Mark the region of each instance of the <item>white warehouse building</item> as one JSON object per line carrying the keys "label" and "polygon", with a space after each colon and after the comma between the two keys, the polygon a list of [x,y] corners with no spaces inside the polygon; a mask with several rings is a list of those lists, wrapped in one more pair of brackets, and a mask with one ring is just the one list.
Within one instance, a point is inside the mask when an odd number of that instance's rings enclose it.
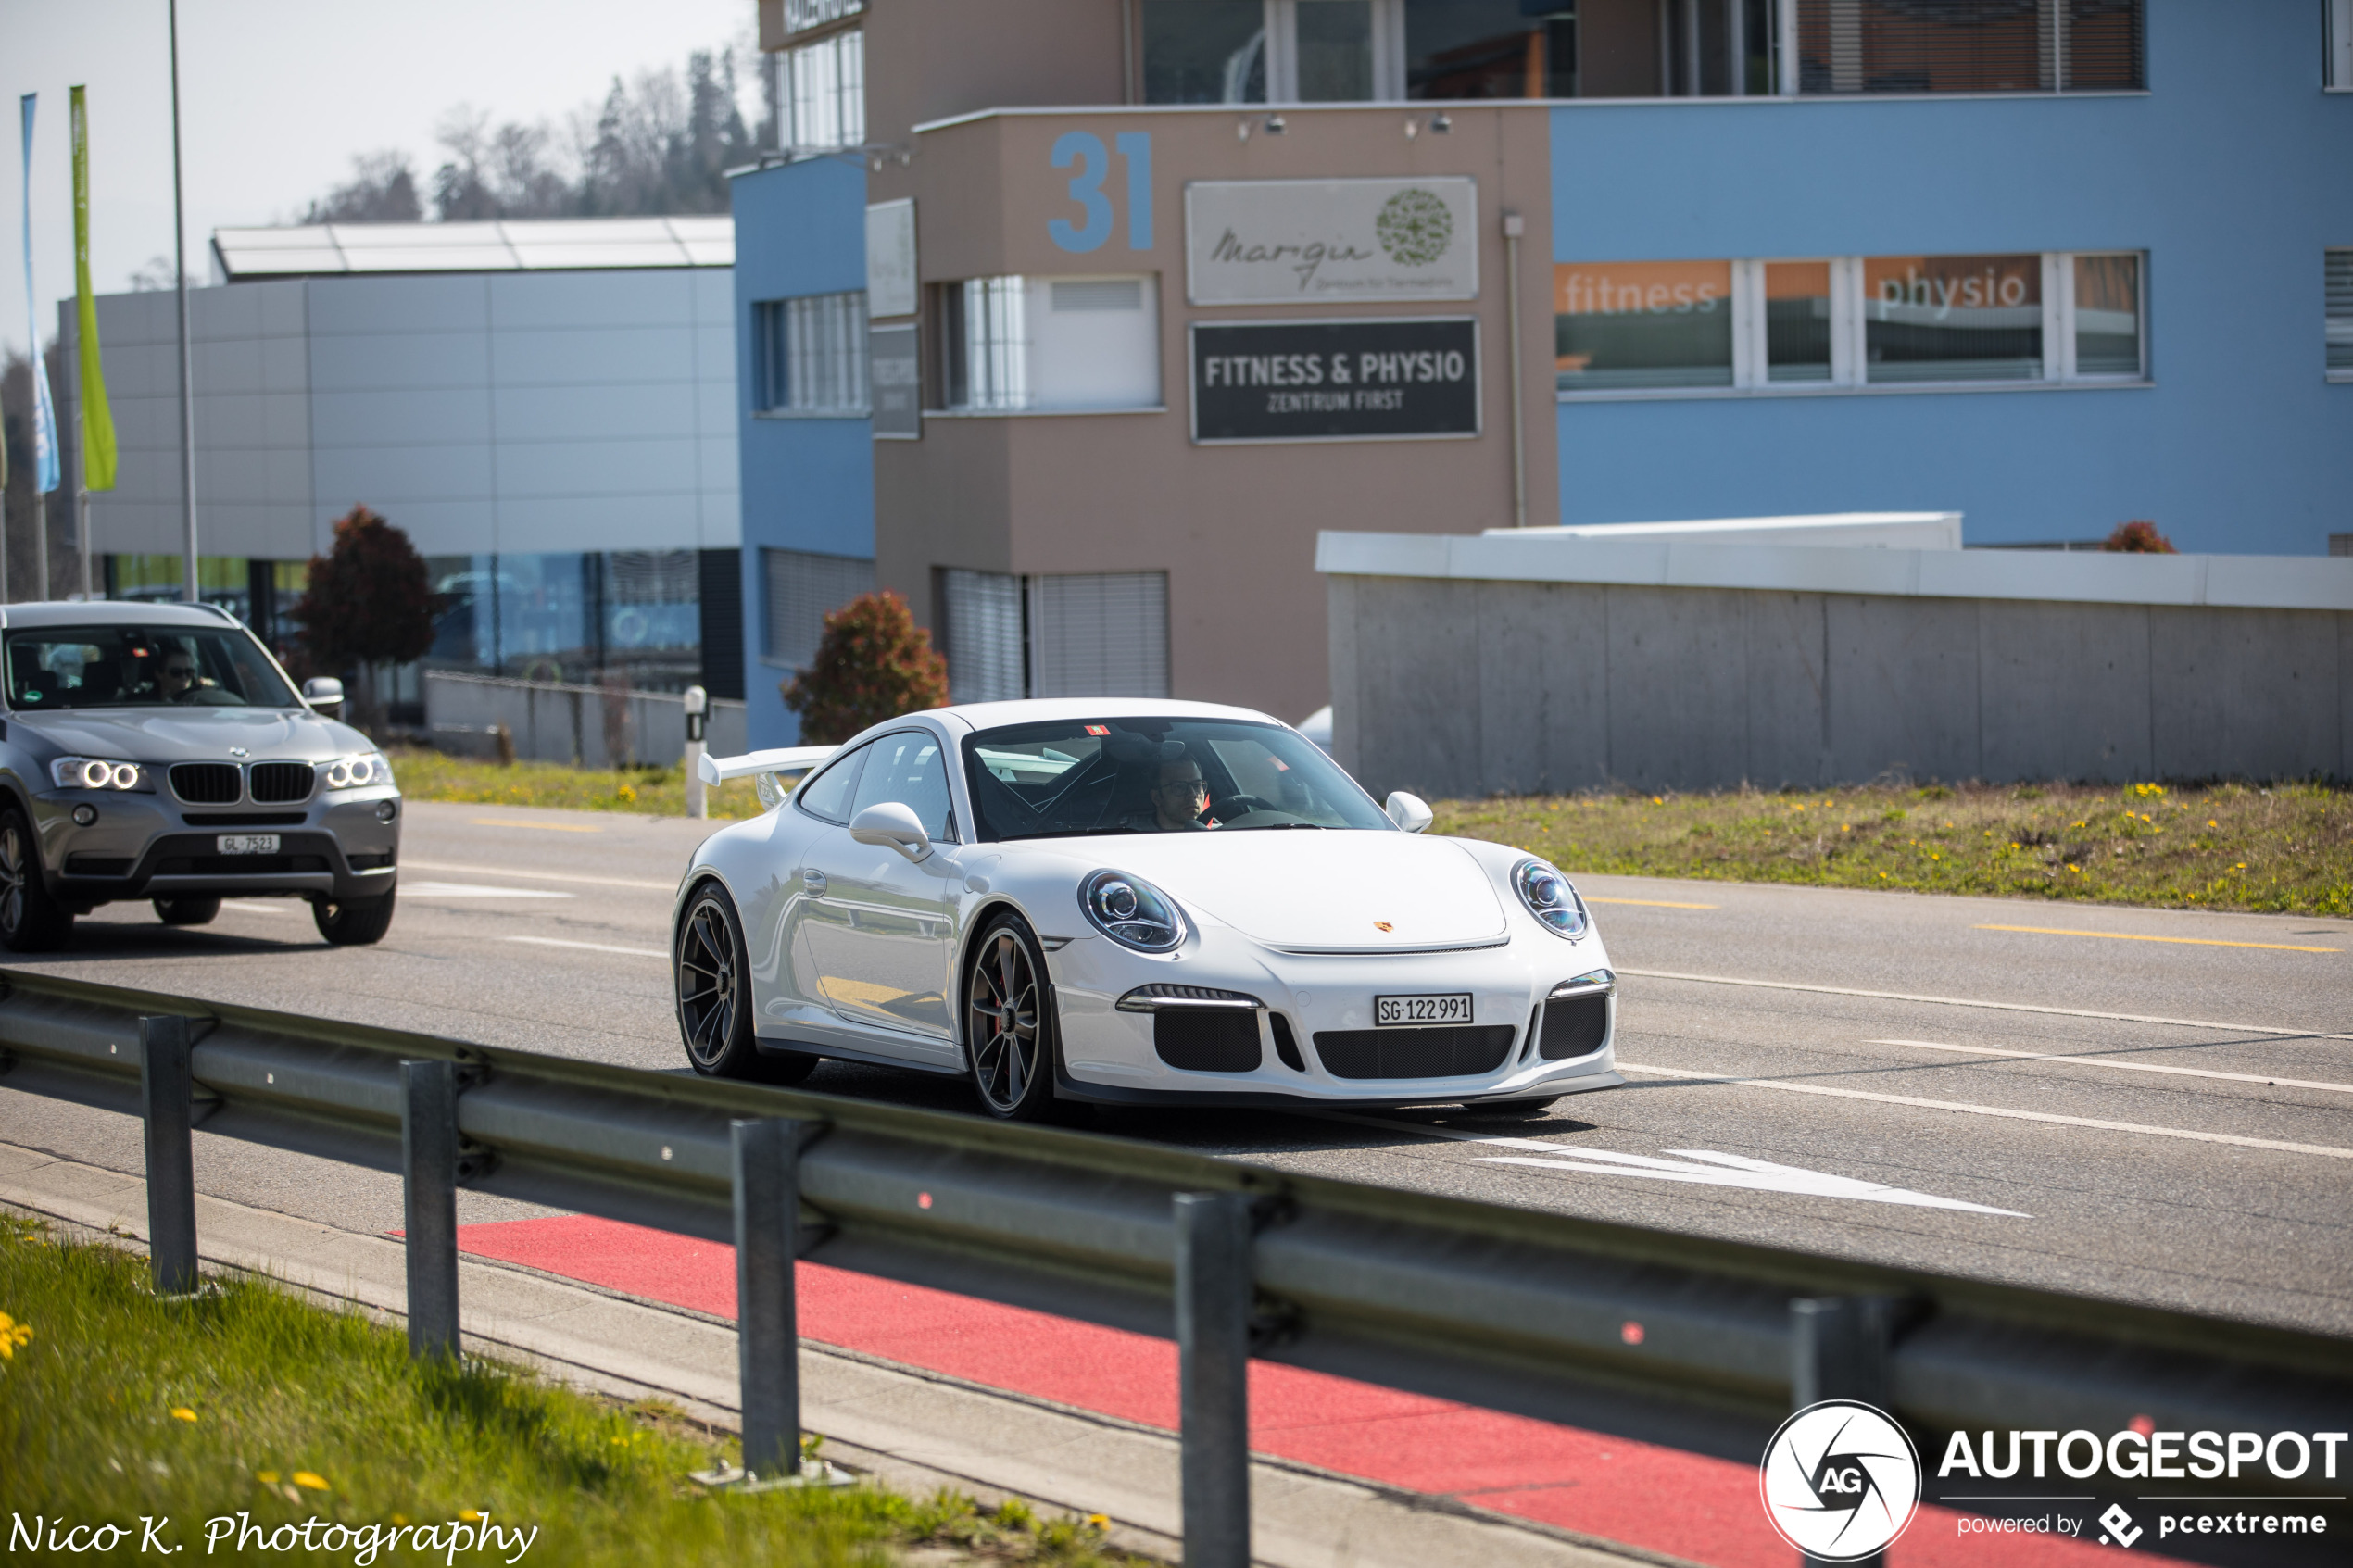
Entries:
{"label": "white warehouse building", "polygon": [[[333,520],[362,504],[408,533],[448,606],[429,666],[545,679],[585,680],[615,670],[640,686],[677,688],[696,680],[731,697],[742,682],[732,219],[724,217],[224,229],[212,237],[217,283],[190,291],[198,531],[202,590],[281,644],[310,558],[330,548]],[[90,496],[91,543],[109,597],[177,597],[182,583],[182,482],[174,294],[157,290],[100,297],[99,334],[120,448],[118,488]],[[67,367],[77,365],[71,301],[59,310]],[[59,418],[69,432],[80,387],[69,370]]]}

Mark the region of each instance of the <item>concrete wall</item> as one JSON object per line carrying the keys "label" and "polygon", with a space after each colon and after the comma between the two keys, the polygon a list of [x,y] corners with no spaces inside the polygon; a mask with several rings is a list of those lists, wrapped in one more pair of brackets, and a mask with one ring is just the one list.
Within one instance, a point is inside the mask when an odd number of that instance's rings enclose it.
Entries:
{"label": "concrete wall", "polygon": [[[199,543],[202,554],[302,559],[327,548],[333,519],[361,502],[400,525],[424,555],[731,547],[739,540],[731,270],[714,267],[413,276],[363,276],[240,283],[191,291]],[[92,496],[93,538],[99,553],[176,552],[181,548],[178,376],[173,295],[151,291],[99,298],[99,331],[122,458],[117,490]]]}
{"label": "concrete wall", "polygon": [[1928,508],[1965,510],[1970,544],[2100,538],[2122,520],[2150,517],[2185,551],[2322,555],[2330,532],[2353,531],[2353,385],[2324,379],[2323,248],[2353,244],[2353,191],[2342,155],[2353,143],[2353,94],[2323,93],[2322,7],[2315,0],[2148,0],[2146,93],[2059,97],[1724,99],[1564,105],[1552,109],[1553,254],[1559,262],[2131,249],[2147,252],[2148,383],[2112,388],[1705,394],[1558,404],[1561,522]]}
{"label": "concrete wall", "polygon": [[1335,756],[1377,795],[1403,788],[1431,798],[1604,788],[1807,787],[1882,778],[2128,780],[2353,775],[2353,610],[2072,602],[1628,584],[1334,574],[1329,579]]}

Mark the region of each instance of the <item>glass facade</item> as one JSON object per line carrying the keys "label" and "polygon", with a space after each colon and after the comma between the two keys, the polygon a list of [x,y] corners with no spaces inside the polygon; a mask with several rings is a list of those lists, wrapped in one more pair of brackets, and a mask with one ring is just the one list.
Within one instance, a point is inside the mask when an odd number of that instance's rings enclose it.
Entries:
{"label": "glass facade", "polygon": [[1266,97],[1265,62],[1266,8],[1262,0],[1141,0],[1140,8],[1144,102],[1154,104],[1262,103]]}
{"label": "glass facade", "polygon": [[702,679],[699,553],[689,550],[434,557],[426,561],[442,607],[434,646],[423,662],[427,667],[461,670],[539,681],[590,683],[605,672],[623,672],[640,690],[679,690]]}
{"label": "glass facade", "polygon": [[1832,298],[1830,263],[1824,260],[1765,264],[1764,272],[1768,380],[1774,382],[1829,382],[1832,374]]}
{"label": "glass facade", "polygon": [[[198,557],[198,583],[201,600],[230,610],[283,659],[300,628],[291,618],[292,609],[308,587],[308,560],[277,560],[235,557]],[[184,576],[183,558],[176,554],[115,554],[99,558],[104,595],[109,599],[152,602],[178,602],[182,599]]]}
{"label": "glass facade", "polygon": [[1570,97],[1578,95],[1577,7],[1567,0],[1548,0],[1537,6],[1517,0],[1416,0],[1405,8],[1406,97],[1437,100]]}

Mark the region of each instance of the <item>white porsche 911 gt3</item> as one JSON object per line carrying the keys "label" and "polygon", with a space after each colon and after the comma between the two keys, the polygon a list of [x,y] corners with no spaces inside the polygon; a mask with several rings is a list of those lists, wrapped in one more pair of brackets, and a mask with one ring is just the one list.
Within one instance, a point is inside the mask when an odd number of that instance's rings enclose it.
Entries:
{"label": "white porsche 911 gt3", "polygon": [[[1565,1094],[1622,1084],[1614,1067],[1615,977],[1589,912],[1567,877],[1540,859],[1492,842],[1421,836],[1431,812],[1411,795],[1391,795],[1385,809],[1298,731],[1250,710],[1171,700],[1063,699],[973,705],[917,712],[877,725],[843,745],[704,760],[705,780],[754,776],[771,809],[706,839],[681,882],[673,940],[679,1026],[698,1073],[795,1084],[823,1057],[969,1076],[990,1114],[1038,1120],[1061,1101],[1201,1106],[1468,1103],[1538,1108]],[[782,775],[813,769],[786,797]]]}

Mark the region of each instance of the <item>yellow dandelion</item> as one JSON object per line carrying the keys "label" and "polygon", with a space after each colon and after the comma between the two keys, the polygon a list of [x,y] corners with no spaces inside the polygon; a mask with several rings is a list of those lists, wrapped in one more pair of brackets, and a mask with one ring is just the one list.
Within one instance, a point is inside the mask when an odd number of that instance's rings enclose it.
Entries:
{"label": "yellow dandelion", "polygon": [[411,1523],[405,1514],[395,1512],[390,1517],[393,1524],[404,1526]]}
{"label": "yellow dandelion", "polygon": [[176,1419],[194,1424],[198,1418],[193,1409],[185,1407],[179,1407],[171,1409],[169,1414]]}
{"label": "yellow dandelion", "polygon": [[1883,880],[1887,879],[1888,873],[1882,871],[1877,873],[1879,877]]}
{"label": "yellow dandelion", "polygon": [[272,1469],[255,1472],[256,1480],[266,1486],[276,1486],[281,1478],[279,1473]]}
{"label": "yellow dandelion", "polygon": [[1087,1515],[1086,1524],[1099,1531],[1108,1531],[1110,1521],[1105,1513],[1097,1512]]}
{"label": "yellow dandelion", "polygon": [[0,1312],[0,1361],[12,1360],[16,1349],[27,1343],[33,1337],[33,1331],[30,1325],[16,1320],[7,1313]]}
{"label": "yellow dandelion", "polygon": [[460,1511],[459,1517],[461,1522],[471,1524],[479,1523],[484,1517],[483,1513],[473,1508],[468,1508]]}
{"label": "yellow dandelion", "polygon": [[1655,796],[1652,797],[1652,804],[1663,804],[1663,797]]}
{"label": "yellow dandelion", "polygon": [[2208,824],[2208,828],[2215,828],[2219,827],[2219,822],[2216,819],[2209,818]]}
{"label": "yellow dandelion", "polygon": [[294,1472],[290,1480],[296,1486],[309,1490],[321,1491],[331,1490],[329,1483],[317,1474],[307,1471]]}
{"label": "yellow dandelion", "polygon": [[2071,872],[2077,872],[2081,871],[2077,864],[2071,862],[2067,864],[2067,869]]}
{"label": "yellow dandelion", "polygon": [[2246,869],[2246,863],[2237,863],[2234,869],[2240,871],[2245,871]]}

